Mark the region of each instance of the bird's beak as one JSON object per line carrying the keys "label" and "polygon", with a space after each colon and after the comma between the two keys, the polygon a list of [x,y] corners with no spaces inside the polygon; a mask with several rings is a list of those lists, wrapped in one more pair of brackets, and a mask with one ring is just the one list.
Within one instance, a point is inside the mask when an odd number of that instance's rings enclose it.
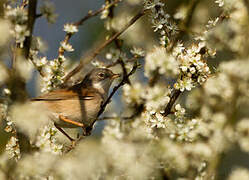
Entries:
{"label": "bird's beak", "polygon": [[120,74],[113,74],[111,77],[111,79],[115,79],[121,76]]}

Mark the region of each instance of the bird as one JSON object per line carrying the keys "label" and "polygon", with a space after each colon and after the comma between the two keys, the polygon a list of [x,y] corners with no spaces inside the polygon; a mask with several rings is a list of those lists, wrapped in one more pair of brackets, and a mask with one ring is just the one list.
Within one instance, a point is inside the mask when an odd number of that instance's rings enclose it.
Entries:
{"label": "bird", "polygon": [[55,90],[42,95],[30,100],[34,103],[39,103],[44,106],[49,113],[49,118],[53,120],[55,127],[65,135],[71,142],[76,141],[68,135],[62,128],[75,128],[79,127],[83,128],[83,134],[88,136],[92,128],[92,126],[96,119],[103,103],[107,100],[110,87],[114,79],[120,77],[120,74],[113,73],[110,69],[104,68],[96,68],[91,71],[85,77],[81,82],[70,87]]}

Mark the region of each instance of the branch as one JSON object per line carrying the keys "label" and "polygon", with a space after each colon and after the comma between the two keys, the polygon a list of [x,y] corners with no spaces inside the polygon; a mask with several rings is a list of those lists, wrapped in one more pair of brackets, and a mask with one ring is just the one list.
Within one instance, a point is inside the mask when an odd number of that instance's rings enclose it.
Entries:
{"label": "branch", "polygon": [[27,59],[29,56],[30,48],[32,39],[32,35],[35,21],[36,17],[37,0],[31,0],[30,2],[29,0],[28,15],[28,21],[27,26],[29,33],[30,33],[28,37],[27,36],[24,42],[24,54]]}
{"label": "branch", "polygon": [[[92,17],[96,16],[102,12],[106,9],[115,5],[119,2],[120,2],[120,0],[116,0],[106,6],[103,7],[93,12],[91,11],[89,11],[87,15],[78,21],[74,23],[73,24],[78,27],[79,26],[83,25],[84,22]],[[65,37],[63,42],[68,43],[68,42],[72,36],[74,34],[67,33]],[[65,50],[61,47],[60,47],[58,51],[59,51],[59,57],[60,55],[64,55]]]}
{"label": "branch", "polygon": [[111,43],[116,39],[132,25],[141,17],[145,14],[145,10],[141,10],[138,14],[133,17],[120,31],[116,33],[109,39],[103,43],[92,52],[89,56],[84,59],[81,60],[79,64],[79,65],[66,75],[64,79],[64,83],[66,83],[71,77],[77,73],[83,68],[84,64],[86,64],[88,63],[98,55],[105,47]]}
{"label": "branch", "polygon": [[167,115],[171,114],[172,110],[171,112],[172,107],[177,99],[181,93],[181,91],[179,90],[174,90],[170,98],[170,100],[166,107],[164,111],[165,112],[161,114],[164,116],[168,116]]}

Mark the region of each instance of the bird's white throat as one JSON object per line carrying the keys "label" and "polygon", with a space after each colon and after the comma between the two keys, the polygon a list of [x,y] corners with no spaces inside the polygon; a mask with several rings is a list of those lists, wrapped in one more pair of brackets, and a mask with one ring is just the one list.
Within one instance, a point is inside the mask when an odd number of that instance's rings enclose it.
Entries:
{"label": "bird's white throat", "polygon": [[103,94],[106,99],[107,96],[109,91],[110,85],[111,87],[111,82],[113,82],[109,79],[105,79],[107,80],[98,81],[100,82],[93,83],[93,87],[98,90],[101,94]]}

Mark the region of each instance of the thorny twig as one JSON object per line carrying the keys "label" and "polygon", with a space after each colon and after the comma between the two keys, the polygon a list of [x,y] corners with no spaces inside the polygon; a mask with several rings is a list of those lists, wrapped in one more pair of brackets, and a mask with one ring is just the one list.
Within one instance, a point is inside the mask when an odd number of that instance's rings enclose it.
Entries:
{"label": "thorny twig", "polygon": [[111,38],[107,40],[98,47],[88,56],[84,59],[82,59],[78,66],[75,68],[65,76],[64,81],[65,84],[71,77],[77,73],[83,68],[84,64],[86,64],[96,57],[105,47],[111,43],[116,39],[132,25],[141,17],[145,14],[145,10],[141,10],[138,14],[133,17],[120,31],[114,34]]}

